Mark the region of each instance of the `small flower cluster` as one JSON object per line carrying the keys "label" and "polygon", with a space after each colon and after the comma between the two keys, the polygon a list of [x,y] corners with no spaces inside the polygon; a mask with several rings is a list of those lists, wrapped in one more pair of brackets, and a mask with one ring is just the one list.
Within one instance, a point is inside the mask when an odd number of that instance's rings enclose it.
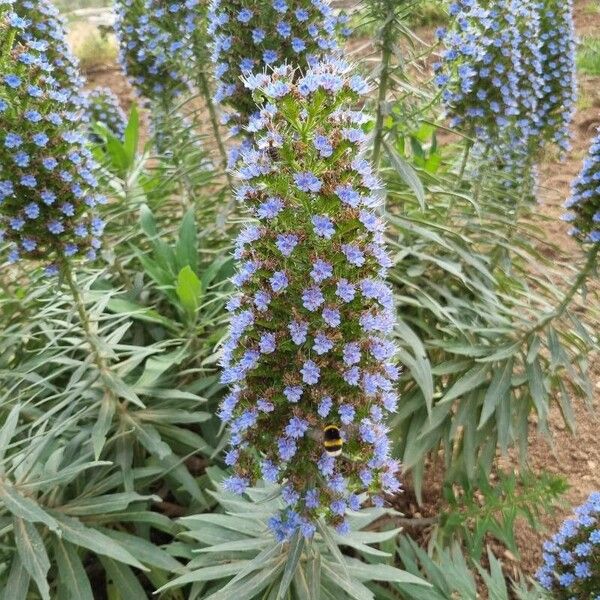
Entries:
{"label": "small flower cluster", "polygon": [[586,503],[575,510],[575,518],[565,521],[556,535],[550,540],[543,543],[543,564],[535,576],[542,586],[553,593],[553,597],[559,600],[600,600],[600,492],[594,492],[589,497]]}
{"label": "small flower cluster", "polygon": [[593,141],[588,155],[584,161],[582,171],[573,183],[571,196],[564,206],[571,211],[562,218],[574,225],[570,233],[585,242],[600,243],[600,132]]}
{"label": "small flower cluster", "polygon": [[100,123],[106,126],[108,130],[118,138],[122,140],[127,124],[127,118],[121,107],[119,100],[110,88],[103,87],[98,87],[91,90],[86,94],[87,114],[87,119],[91,124]]}
{"label": "small flower cluster", "polygon": [[442,96],[453,126],[465,127],[483,143],[489,145],[499,141],[522,145],[539,131],[537,108],[541,94],[542,66],[539,38],[539,15],[529,0],[500,0],[487,8],[476,0],[458,0],[451,5],[450,11],[454,18],[455,28],[449,31],[439,30],[438,35],[445,45],[441,61],[434,64],[436,84],[442,89]]}
{"label": "small flower cluster", "polygon": [[0,47],[6,52],[0,79],[0,240],[10,243],[9,261],[14,262],[23,257],[50,263],[48,272],[56,272],[58,264],[67,257],[86,256],[91,259],[95,257],[103,227],[102,221],[94,215],[94,207],[105,199],[95,192],[98,184],[94,172],[97,166],[87,148],[79,114],[71,111],[71,93],[58,84],[63,78],[46,54],[48,44],[31,30],[32,21],[12,11],[13,0],[1,0],[0,5]]}
{"label": "small flower cluster", "polygon": [[576,40],[573,19],[573,0],[542,0],[540,4],[540,19],[543,86],[538,110],[544,138],[555,143],[563,150],[568,150],[570,146],[570,138],[569,127],[574,114],[577,97],[576,56]]}
{"label": "small flower cluster", "polygon": [[[342,532],[347,531],[346,510],[357,510],[365,501],[381,506],[384,493],[397,493],[399,464],[390,458],[390,445],[384,420],[386,413],[396,409],[397,399],[393,384],[400,372],[393,359],[397,349],[388,338],[395,324],[392,290],[382,281],[392,262],[384,246],[384,224],[374,211],[382,196],[381,186],[365,156],[364,114],[353,109],[362,94],[368,93],[368,85],[341,61],[331,58],[299,74],[285,65],[270,74],[249,75],[245,81],[261,108],[252,125],[256,135],[256,147],[244,151],[238,175],[242,182],[236,194],[256,219],[239,234],[235,254],[240,267],[232,282],[241,290],[228,304],[232,314],[230,334],[223,351],[223,382],[233,387],[220,406],[219,417],[231,427],[231,446],[225,460],[236,472],[226,483],[227,490],[240,493],[260,478],[282,486],[287,509],[270,521],[277,538],[286,539],[298,529],[309,538],[315,530],[315,519],[322,515]],[[332,424],[338,428],[343,441],[343,455],[328,452],[324,444],[324,427]]]}
{"label": "small flower cluster", "polygon": [[214,101],[225,104],[235,112],[225,117],[225,122],[234,124],[234,134],[239,132],[238,126],[247,124],[256,109],[251,97],[244,88],[242,77],[284,64],[290,64],[305,69],[321,58],[338,51],[338,35],[348,33],[345,15],[336,16],[327,0],[299,0],[292,2],[285,0],[211,0],[208,13],[209,23],[208,32],[212,40],[212,60],[218,86]]}
{"label": "small flower cluster", "polygon": [[43,51],[47,61],[54,67],[53,75],[62,89],[69,94],[69,101],[73,110],[80,110],[85,104],[81,91],[85,82],[80,72],[78,61],[68,45],[65,23],[58,10],[49,0],[22,0],[13,5],[12,11],[15,17],[25,27],[17,27],[17,43],[24,45],[34,42],[38,51]]}
{"label": "small flower cluster", "polygon": [[115,5],[116,17],[115,28],[120,47],[119,60],[123,69],[140,95],[149,100],[162,99],[166,106],[172,98],[178,96],[189,89],[190,83],[189,67],[193,60],[193,45],[192,38],[198,27],[198,6],[201,0],[186,0],[182,2],[173,2],[169,0],[116,0]]}

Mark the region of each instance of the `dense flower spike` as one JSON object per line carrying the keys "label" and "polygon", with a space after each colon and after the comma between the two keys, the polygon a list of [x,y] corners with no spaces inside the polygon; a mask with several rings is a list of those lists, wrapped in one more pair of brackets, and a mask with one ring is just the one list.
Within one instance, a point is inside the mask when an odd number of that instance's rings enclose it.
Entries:
{"label": "dense flower spike", "polygon": [[289,64],[305,69],[321,58],[336,51],[338,47],[338,33],[347,33],[345,15],[336,16],[327,0],[211,0],[209,8],[209,34],[212,39],[212,60],[218,85],[215,100],[233,109],[234,113],[225,118],[229,121],[246,124],[256,109],[252,99],[243,86],[242,77],[280,65]]}
{"label": "dense flower spike", "polygon": [[543,587],[552,592],[552,597],[558,600],[600,600],[600,492],[594,492],[589,497],[586,503],[575,510],[575,517],[564,522],[561,528],[553,538],[543,544],[543,564],[535,576]]}
{"label": "dense flower spike", "polygon": [[87,108],[87,119],[91,124],[98,123],[105,125],[110,132],[120,139],[122,139],[124,134],[127,122],[127,118],[121,107],[120,101],[110,88],[98,87],[91,90],[86,94]]}
{"label": "dense flower spike", "polygon": [[65,24],[56,7],[49,0],[23,0],[12,4],[17,19],[24,20],[24,27],[16,27],[17,35],[16,42],[26,46],[30,42],[36,42],[36,50],[42,50],[47,60],[54,68],[52,75],[63,90],[69,94],[69,101],[73,110],[81,109],[84,104],[81,92],[84,82],[80,72],[77,59],[73,54],[68,44]]}
{"label": "dense flower spike", "polygon": [[537,11],[529,0],[500,0],[489,4],[476,0],[458,0],[450,6],[456,27],[448,32],[441,30],[437,33],[445,45],[442,60],[434,65],[437,83],[443,90],[443,99],[454,126],[461,126],[477,136],[480,142],[488,145],[500,141],[521,144],[539,131],[537,107],[541,92],[542,70],[539,35],[539,20]]}
{"label": "dense flower spike", "polygon": [[577,97],[576,58],[576,42],[574,25],[572,0],[541,0],[539,4],[540,10],[540,19],[543,84],[542,95],[539,105],[539,118],[543,133],[546,139],[555,143],[563,150],[569,150],[569,126],[573,118]]}
{"label": "dense flower spike", "polygon": [[190,64],[193,58],[193,35],[198,26],[198,6],[201,0],[187,0],[183,2],[173,2],[169,0],[115,0],[116,18],[115,28],[120,48],[119,59],[123,69],[140,95],[149,100],[161,99],[167,107],[173,98],[188,90],[190,83]]}
{"label": "dense flower spike", "polygon": [[[240,268],[233,280],[241,292],[228,303],[232,316],[230,336],[224,348],[222,381],[233,387],[220,408],[220,417],[231,425],[231,448],[226,458],[237,474],[227,482],[227,489],[240,493],[258,479],[280,483],[289,509],[272,520],[272,528],[281,540],[299,529],[309,537],[314,530],[314,519],[322,515],[344,532],[346,509],[356,510],[365,499],[380,506],[383,492],[398,492],[397,464],[392,458],[383,415],[397,406],[393,383],[400,373],[393,362],[396,347],[386,338],[395,325],[392,291],[382,280],[392,263],[384,247],[384,224],[374,211],[383,193],[365,156],[364,114],[351,110],[368,86],[341,61],[330,59],[299,75],[289,67],[279,67],[270,75],[250,75],[246,81],[262,108],[253,125],[257,132],[256,147],[245,151],[239,173],[242,183],[236,194],[258,220],[242,230],[235,249]],[[323,429],[329,423],[341,428],[343,456],[334,457],[324,448]]]}
{"label": "dense flower spike", "polygon": [[564,219],[573,225],[571,233],[582,241],[600,243],[600,132],[593,141],[588,155],[584,161],[582,171],[572,184],[572,194],[565,206],[570,212],[565,215]]}
{"label": "dense flower spike", "polygon": [[[103,226],[102,221],[93,214],[93,207],[105,200],[94,191],[98,184],[94,174],[96,166],[89,151],[84,146],[85,137],[80,126],[80,116],[71,111],[70,92],[59,86],[56,67],[45,54],[48,44],[29,31],[32,22],[12,12],[11,3],[4,0],[0,3],[0,47],[3,51],[3,70],[0,81],[0,239],[11,243],[9,259],[13,262],[22,257],[58,263],[66,257],[84,255],[93,259],[100,244],[99,239]],[[50,271],[56,270],[56,266],[49,266]]]}

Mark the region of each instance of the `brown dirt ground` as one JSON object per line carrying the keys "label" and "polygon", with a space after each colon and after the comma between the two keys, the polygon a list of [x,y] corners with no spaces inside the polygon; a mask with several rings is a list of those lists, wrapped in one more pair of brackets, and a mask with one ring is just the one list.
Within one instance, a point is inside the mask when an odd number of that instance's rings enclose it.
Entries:
{"label": "brown dirt ground", "polygon": [[[586,406],[581,400],[574,399],[577,430],[575,436],[565,429],[559,412],[555,407],[551,413],[552,440],[547,439],[537,434],[533,426],[530,436],[530,466],[537,472],[544,471],[565,476],[571,487],[565,498],[565,507],[544,519],[545,533],[537,533],[525,524],[518,528],[517,539],[521,554],[520,560],[507,552],[504,556],[507,566],[512,565],[514,573],[519,569],[533,574],[541,560],[540,544],[543,538],[558,527],[561,521],[569,515],[572,507],[582,503],[591,492],[600,489],[600,422],[597,411],[600,406],[600,351],[590,355],[590,367],[594,389],[593,407]],[[541,165],[540,174],[541,191],[540,212],[554,219],[548,223],[547,236],[580,261],[580,249],[566,234],[567,227],[560,220],[564,199],[568,196],[570,182],[577,174],[596,129],[600,124],[600,77],[580,76],[580,106],[573,125],[573,148],[564,161],[560,162],[550,159]],[[128,109],[135,100],[133,90],[116,65],[107,65],[87,73],[89,87],[100,85],[110,87],[121,98],[124,108]],[[600,35],[600,11],[591,8],[598,5],[595,0],[576,0],[575,7],[576,24],[579,35]],[[431,516],[439,502],[440,485],[433,482],[425,492],[425,505],[419,508],[406,497],[405,511],[414,517]]]}

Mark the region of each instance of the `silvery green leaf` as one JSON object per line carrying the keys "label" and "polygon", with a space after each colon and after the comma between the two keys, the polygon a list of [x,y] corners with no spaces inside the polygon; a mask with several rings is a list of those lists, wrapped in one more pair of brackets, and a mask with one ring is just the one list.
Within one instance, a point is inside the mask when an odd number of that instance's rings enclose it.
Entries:
{"label": "silvery green leaf", "polygon": [[43,540],[33,524],[18,517],[14,517],[13,522],[13,528],[16,547],[23,566],[34,581],[43,599],[44,600],[50,600],[50,591],[47,579],[47,575],[50,569],[50,563]]}
{"label": "silvery green leaf", "polygon": [[40,507],[35,501],[18,493],[14,487],[6,482],[0,484],[0,498],[9,512],[16,516],[30,523],[41,523],[47,526],[51,530],[57,532],[60,536],[60,526],[54,518]]}
{"label": "silvery green leaf", "polygon": [[119,544],[114,540],[93,528],[84,526],[79,520],[53,511],[53,515],[59,523],[60,531],[66,540],[77,546],[81,546],[99,555],[111,558],[118,562],[124,563],[146,571],[146,567]]}
{"label": "silvery green leaf", "polygon": [[80,600],[93,600],[93,595],[90,583],[80,558],[75,547],[68,542],[60,539],[55,539],[53,543],[54,555],[60,577],[60,582],[69,590],[71,597]]}

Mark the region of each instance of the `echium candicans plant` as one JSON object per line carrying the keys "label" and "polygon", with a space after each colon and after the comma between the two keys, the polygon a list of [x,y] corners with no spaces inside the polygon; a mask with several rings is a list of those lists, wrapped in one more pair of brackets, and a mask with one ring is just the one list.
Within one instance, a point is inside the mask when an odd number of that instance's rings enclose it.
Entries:
{"label": "echium candicans plant", "polygon": [[537,107],[541,84],[541,57],[538,39],[539,20],[531,4],[522,0],[502,0],[488,3],[477,0],[458,0],[449,6],[454,25],[447,31],[440,28],[437,36],[445,43],[440,60],[434,64],[435,81],[442,90],[442,99],[453,126],[461,128],[488,147],[502,141],[510,145],[521,144],[538,132]]}
{"label": "echium candicans plant", "polygon": [[121,106],[119,99],[110,88],[102,87],[97,87],[87,92],[85,97],[87,102],[87,119],[92,126],[96,123],[102,123],[113,135],[122,140],[127,124],[127,118]]}
{"label": "echium candicans plant", "polygon": [[68,45],[65,23],[58,10],[49,0],[24,0],[13,4],[13,10],[18,17],[27,21],[27,27],[20,28],[16,38],[18,42],[25,44],[33,40],[36,44],[36,49],[43,51],[49,61],[54,67],[53,75],[62,89],[69,94],[69,100],[72,110],[80,110],[84,105],[84,99],[81,93],[84,84],[84,80],[79,69],[79,63]]}
{"label": "echium candicans plant", "polygon": [[96,164],[84,143],[85,136],[78,124],[78,118],[70,111],[70,92],[60,86],[54,74],[58,68],[44,52],[48,45],[28,30],[33,23],[15,12],[13,0],[4,0],[0,5],[0,163],[0,239],[9,243],[9,262],[15,262],[22,258],[44,263],[49,273],[57,272],[61,264],[75,257],[82,256],[93,259],[100,244],[103,222],[94,212],[95,207],[106,199],[97,192]]}
{"label": "echium candicans plant", "polygon": [[543,587],[552,593],[552,597],[558,600],[600,600],[600,492],[593,492],[584,504],[576,509],[574,517],[566,520],[554,536],[543,544],[543,563],[535,576]]}
{"label": "echium candicans plant", "polygon": [[232,123],[234,133],[240,132],[239,126],[246,126],[256,111],[256,107],[242,82],[242,77],[284,64],[296,65],[303,69],[315,64],[320,59],[339,50],[339,35],[348,33],[346,15],[336,15],[328,0],[210,0],[208,33],[211,38],[212,57],[215,77],[218,83],[215,100],[230,109],[223,121]]}
{"label": "echium candicans plant", "polygon": [[593,141],[588,154],[584,161],[581,172],[572,184],[572,194],[564,205],[569,211],[563,218],[572,224],[571,234],[584,242],[590,242],[594,244],[600,244],[600,131]]}
{"label": "echium candicans plant", "polygon": [[197,7],[200,0],[187,0],[183,2],[174,2],[166,0],[116,0],[115,5],[116,16],[115,29],[119,43],[119,60],[123,69],[140,95],[147,100],[161,102],[165,108],[169,108],[173,99],[188,91],[190,86],[190,77],[188,66],[193,57],[192,36],[197,26]]}
{"label": "echium candicans plant", "polygon": [[[236,472],[226,483],[226,489],[240,493],[259,479],[280,484],[287,509],[270,521],[277,538],[285,539],[299,529],[309,538],[320,516],[343,532],[347,530],[346,510],[357,510],[363,502],[380,506],[385,494],[399,491],[398,464],[391,457],[384,416],[397,407],[394,383],[400,372],[393,360],[396,346],[388,339],[395,322],[392,292],[383,280],[392,262],[384,246],[384,222],[374,213],[383,193],[365,155],[364,114],[355,110],[361,95],[368,93],[368,85],[342,61],[331,58],[298,75],[290,66],[277,67],[271,74],[249,75],[246,81],[261,109],[255,121],[255,148],[244,150],[239,173],[242,183],[236,195],[256,219],[240,233],[235,250],[240,269],[232,280],[239,290],[227,306],[232,313],[230,334],[223,350],[223,382],[232,386],[218,413],[231,429],[231,445],[225,460]],[[336,457],[324,449],[323,429],[330,424],[340,428],[344,453]]]}
{"label": "echium candicans plant", "polygon": [[541,0],[538,5],[540,17],[540,30],[543,82],[541,99],[538,105],[539,118],[543,137],[547,140],[556,144],[563,150],[568,150],[570,146],[570,138],[569,127],[574,114],[577,97],[576,56],[576,38],[573,17],[573,0]]}

